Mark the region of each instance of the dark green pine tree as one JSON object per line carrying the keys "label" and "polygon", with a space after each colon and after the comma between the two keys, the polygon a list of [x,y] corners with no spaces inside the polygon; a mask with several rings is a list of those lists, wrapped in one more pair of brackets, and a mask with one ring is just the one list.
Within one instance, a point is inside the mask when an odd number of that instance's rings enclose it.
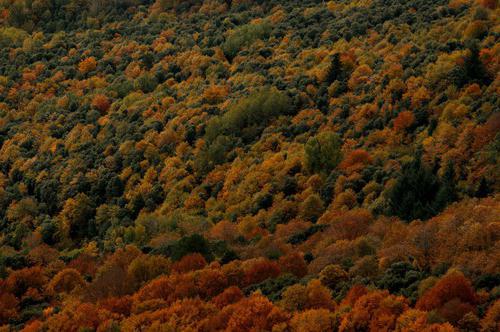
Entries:
{"label": "dark green pine tree", "polygon": [[335,82],[337,85],[334,94],[339,95],[347,91],[347,82],[351,73],[344,67],[340,59],[340,54],[336,52],[331,58],[331,63],[327,73],[327,75],[324,83],[328,86]]}
{"label": "dark green pine tree", "polygon": [[446,207],[449,203],[456,201],[457,197],[455,179],[455,173],[452,161],[449,161],[447,165],[444,173],[441,179],[441,185],[436,197],[436,201],[435,205],[436,209],[440,211]]}
{"label": "dark green pine tree", "polygon": [[326,79],[328,84],[330,84],[334,82],[335,81],[340,79],[342,75],[342,65],[340,59],[340,55],[339,53],[335,53],[331,58],[331,63],[327,74],[327,78]]}
{"label": "dark green pine tree", "polygon": [[389,214],[397,216],[404,220],[409,221],[417,219],[425,220],[437,214],[439,211],[436,207],[436,197],[440,187],[439,181],[429,168],[422,164],[421,160],[422,154],[421,148],[416,153],[414,161],[404,166],[401,174],[398,178],[395,184],[388,194],[388,199],[389,205],[388,210]]}
{"label": "dark green pine tree", "polygon": [[491,78],[484,66],[479,56],[480,53],[479,46],[476,40],[472,42],[470,42],[468,46],[469,54],[465,59],[464,65],[466,74],[467,80],[464,84],[471,82],[476,82],[480,84],[488,84],[491,82]]}
{"label": "dark green pine tree", "polygon": [[482,176],[478,186],[478,187],[474,195],[476,197],[482,198],[486,197],[492,192],[489,185],[487,180],[483,177]]}
{"label": "dark green pine tree", "polygon": [[186,255],[193,253],[198,253],[202,255],[209,261],[213,260],[213,256],[210,250],[209,243],[202,235],[198,234],[194,234],[192,235],[183,237],[169,248],[170,256],[173,260],[177,261]]}

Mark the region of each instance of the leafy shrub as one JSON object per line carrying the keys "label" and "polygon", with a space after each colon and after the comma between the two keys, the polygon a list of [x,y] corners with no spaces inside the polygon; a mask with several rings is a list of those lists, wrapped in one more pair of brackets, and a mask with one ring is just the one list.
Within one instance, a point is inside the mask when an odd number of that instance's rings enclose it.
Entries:
{"label": "leafy shrub", "polygon": [[341,145],[342,143],[340,137],[336,134],[332,132],[323,132],[316,136],[309,139],[305,145],[306,161],[306,166],[310,171],[315,173],[322,172],[328,174],[335,169],[342,159]]}
{"label": "leafy shrub", "polygon": [[212,119],[208,124],[206,130],[206,137],[209,141],[213,141],[220,135],[224,134],[230,136],[242,137],[244,141],[250,141],[255,139],[272,118],[291,113],[291,102],[289,97],[284,93],[273,87],[265,87],[257,91],[237,102],[230,110],[220,117]]}
{"label": "leafy shrub", "polygon": [[257,39],[267,38],[271,31],[271,26],[268,21],[264,21],[259,24],[247,24],[239,27],[231,33],[222,46],[225,55],[230,59],[234,58],[237,54],[242,48],[251,46]]}
{"label": "leafy shrub", "polygon": [[28,33],[24,30],[13,27],[4,27],[0,28],[0,47],[4,47],[8,48],[9,47],[20,46],[27,37],[28,39]]}

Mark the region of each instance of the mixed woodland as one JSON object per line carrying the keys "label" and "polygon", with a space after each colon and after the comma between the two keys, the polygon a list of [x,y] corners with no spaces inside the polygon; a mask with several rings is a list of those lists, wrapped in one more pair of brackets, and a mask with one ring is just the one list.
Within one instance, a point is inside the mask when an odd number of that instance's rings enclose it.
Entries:
{"label": "mixed woodland", "polygon": [[101,332],[138,331],[406,332],[500,332],[500,7],[497,0],[155,0],[0,0],[0,331],[97,331]]}

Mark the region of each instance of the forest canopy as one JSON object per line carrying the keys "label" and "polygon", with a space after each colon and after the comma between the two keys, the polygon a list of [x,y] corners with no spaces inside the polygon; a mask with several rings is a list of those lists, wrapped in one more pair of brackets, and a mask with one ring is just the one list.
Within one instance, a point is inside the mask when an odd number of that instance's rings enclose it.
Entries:
{"label": "forest canopy", "polygon": [[424,331],[488,332],[500,329],[500,81],[499,4],[497,0],[302,0],[0,0],[0,331],[341,331]]}

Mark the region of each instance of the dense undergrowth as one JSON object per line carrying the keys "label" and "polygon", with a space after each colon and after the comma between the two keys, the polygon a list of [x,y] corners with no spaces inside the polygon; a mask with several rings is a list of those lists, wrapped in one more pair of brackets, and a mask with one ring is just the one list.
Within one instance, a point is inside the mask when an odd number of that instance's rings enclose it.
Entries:
{"label": "dense undergrowth", "polygon": [[173,0],[0,0],[0,330],[58,331],[498,331],[500,318],[500,137],[498,0],[329,1]]}

